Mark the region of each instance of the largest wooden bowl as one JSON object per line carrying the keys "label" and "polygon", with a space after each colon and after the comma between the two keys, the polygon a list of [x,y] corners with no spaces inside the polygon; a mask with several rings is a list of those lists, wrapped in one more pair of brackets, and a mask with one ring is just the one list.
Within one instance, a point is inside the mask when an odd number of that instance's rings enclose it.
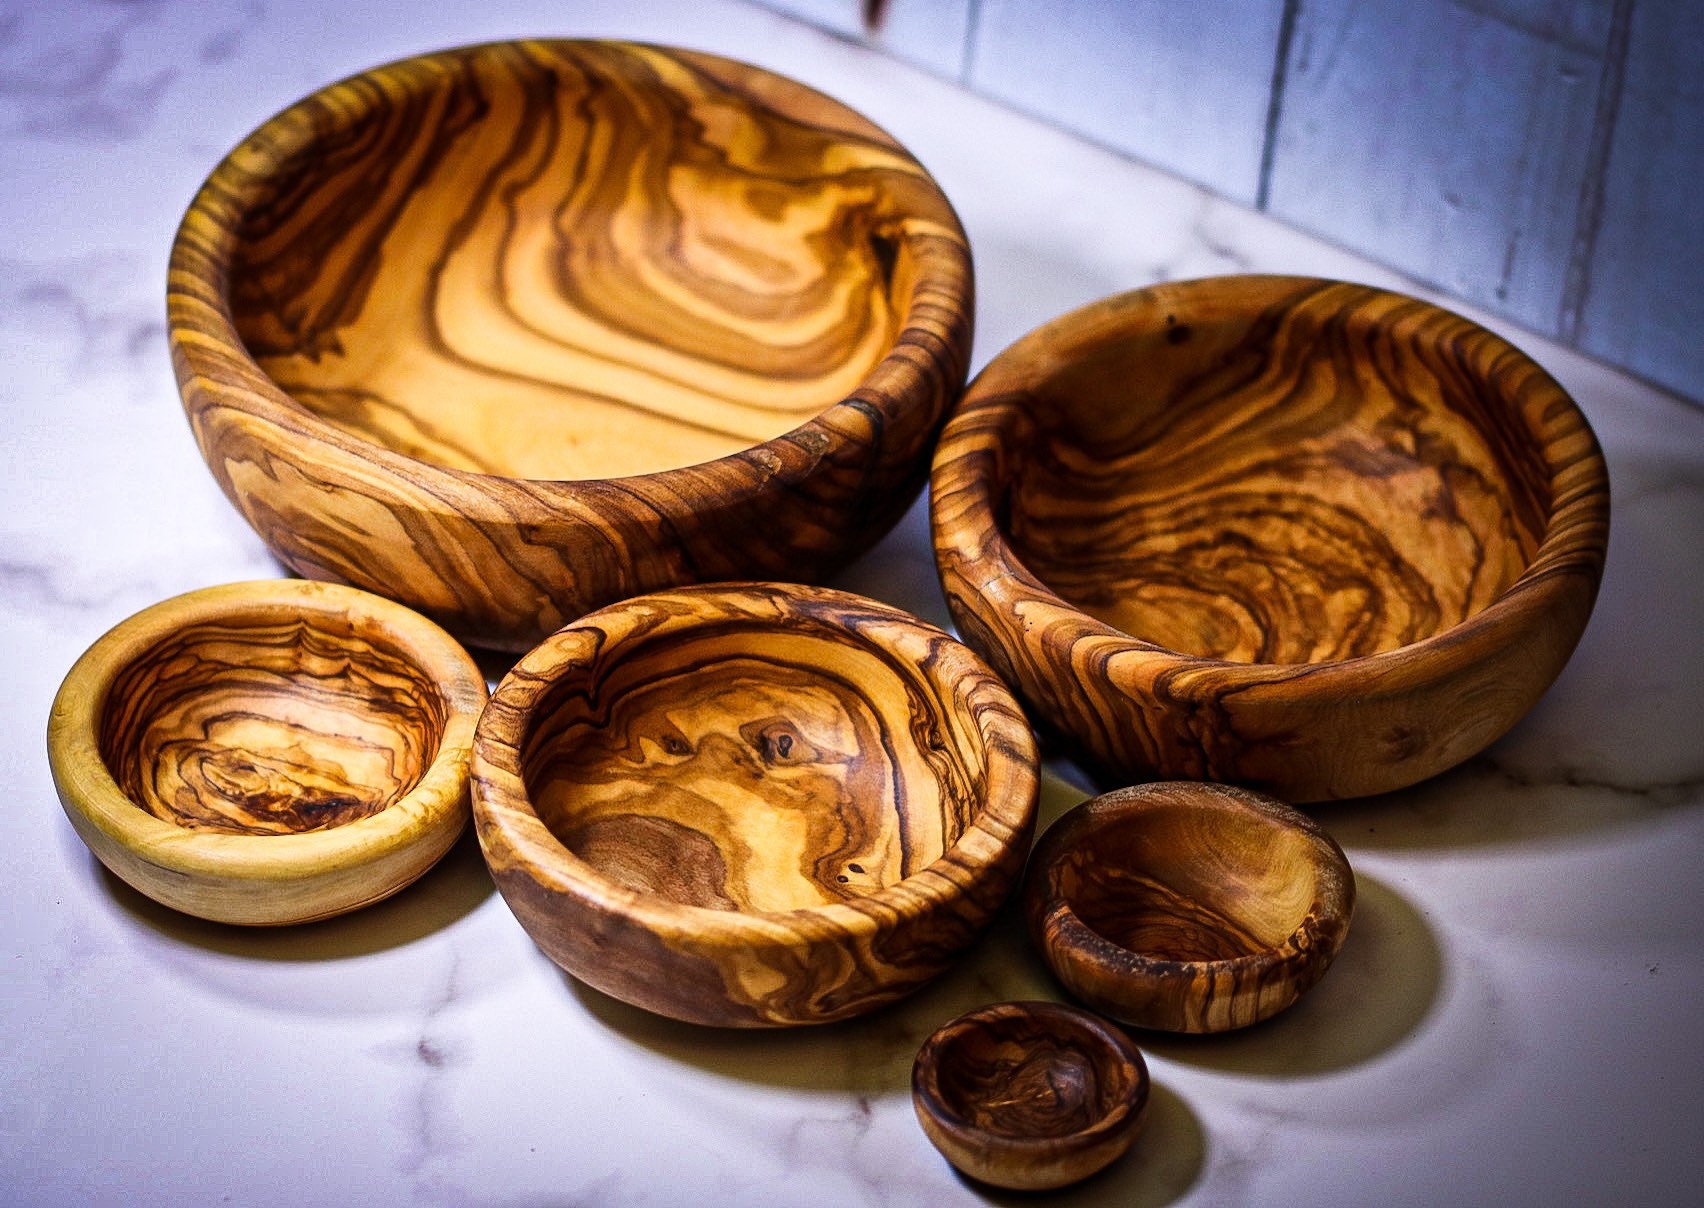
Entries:
{"label": "largest wooden bowl", "polygon": [[1123,778],[1231,780],[1301,803],[1392,790],[1445,769],[1485,747],[1530,708],[1563,667],[1590,615],[1604,561],[1609,501],[1605,465],[1588,423],[1564,391],[1531,360],[1498,336],[1425,302],[1364,286],[1282,277],[1236,277],[1164,285],[1100,301],[1038,329],[998,356],[975,381],[945,430],[933,467],[932,514],[938,568],[961,635],[1097,764]]}
{"label": "largest wooden bowl", "polygon": [[826,575],[885,533],[917,494],[944,410],[963,384],[972,327],[968,246],[951,207],[922,167],[887,134],[839,103],[767,71],[703,54],[616,42],[540,41],[477,46],[396,62],[330,86],[270,119],[218,166],[191,206],[173,246],[168,303],[173,360],[196,440],[225,492],[279,557],[300,573],[392,594],[474,643],[521,650],[585,611],[639,592],[696,581],[750,577],[812,579]]}
{"label": "largest wooden bowl", "polygon": [[477,832],[495,881],[517,917],[545,952],[574,976],[637,1006],[692,1022],[749,1027],[827,1022],[891,1002],[938,972],[973,939],[1014,884],[1028,850],[1037,792],[1033,738],[1012,696],[972,653],[940,631],[890,607],[828,589],[749,584],[661,592],[600,610],[564,628],[522,659],[497,689],[476,733],[473,781]]}

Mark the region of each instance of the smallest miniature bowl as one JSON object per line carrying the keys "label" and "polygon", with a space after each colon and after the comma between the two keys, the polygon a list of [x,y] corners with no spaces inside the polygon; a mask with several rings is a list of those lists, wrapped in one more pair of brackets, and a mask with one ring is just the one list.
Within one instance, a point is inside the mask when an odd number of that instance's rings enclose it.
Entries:
{"label": "smallest miniature bowl", "polygon": [[1009,692],[972,653],[939,630],[895,609],[844,592],[776,584],[737,584],[652,594],[599,610],[564,628],[520,661],[499,686],[477,730],[473,775],[475,820],[487,864],[517,919],[546,954],[571,975],[623,1001],[672,1018],[712,1025],[755,1027],[819,1023],[853,1016],[897,998],[937,973],[971,941],[1018,882],[1034,824],[1036,785],[1034,740]]}
{"label": "smallest miniature bowl", "polygon": [[1116,1027],[1079,1008],[1048,1002],[995,1003],[958,1017],[935,1032],[921,1047],[913,1067],[912,1098],[918,1121],[934,1146],[961,1172],[985,1183],[1017,1191],[1059,1188],[1099,1172],[1127,1151],[1142,1125],[1150,1089],[1149,1073],[1139,1049]]}
{"label": "smallest miniature bowl", "polygon": [[1025,909],[1031,936],[1055,975],[1075,997],[1109,1017],[1143,1028],[1186,1033],[1219,1033],[1256,1023],[1290,1006],[1323,976],[1346,937],[1353,909],[1355,879],[1337,843],[1312,820],[1271,797],[1244,789],[1193,782],[1169,782],[1116,790],[1074,808],[1046,832],[1033,854],[1025,889]]}
{"label": "smallest miniature bowl", "polygon": [[60,800],[77,833],[110,871],[142,893],[175,910],[225,923],[275,926],[327,918],[381,900],[414,881],[448,851],[467,821],[467,774],[474,728],[486,696],[485,680],[468,654],[439,626],[391,601],[341,585],[278,579],[197,590],[150,607],[105,633],[74,665],[57,693],[47,731],[50,762]]}

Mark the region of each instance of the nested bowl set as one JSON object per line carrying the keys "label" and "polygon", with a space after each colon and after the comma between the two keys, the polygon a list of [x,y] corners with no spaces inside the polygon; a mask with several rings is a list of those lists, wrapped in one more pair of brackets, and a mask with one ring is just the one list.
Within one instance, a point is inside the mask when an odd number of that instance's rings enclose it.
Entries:
{"label": "nested bowl set", "polygon": [[[1020,883],[1030,933],[1063,987],[1098,1014],[1058,1004],[1000,1003],[950,1023],[919,1052],[912,1095],[927,1134],[962,1171],[1005,1187],[1052,1187],[1103,1167],[1129,1145],[1148,1093],[1146,1066],[1119,1026],[1214,1032],[1263,1020],[1314,985],[1342,944],[1353,905],[1353,873],[1324,829],[1287,805],[1387,792],[1451,768],[1507,731],[1561,671],[1591,612],[1607,540],[1608,479],[1588,423],[1552,378],[1502,338],[1425,302],[1365,286],[1292,277],[1235,277],[1165,284],[1102,300],[1044,325],[996,356],[966,389],[973,309],[971,251],[948,199],[904,147],[846,106],[776,74],[705,54],[620,42],[539,41],[468,47],[386,65],[319,91],[267,121],[217,167],[189,208],[173,247],[167,296],[173,363],[195,440],[221,488],[297,580],[208,588],[145,610],[91,646],[60,688],[48,729],[55,783],[76,830],[113,873],[171,907],[228,923],[281,924],[324,918],[392,894],[431,867],[472,817],[494,881],[539,948],[576,977],[643,1008],[701,1024],[771,1026],[844,1020],[909,992],[961,954]],[[935,564],[962,642],[890,606],[816,586],[889,531],[928,479]],[[1066,814],[1034,849],[1038,751],[1026,716],[1117,789]],[[524,653],[492,695],[459,642]]]}

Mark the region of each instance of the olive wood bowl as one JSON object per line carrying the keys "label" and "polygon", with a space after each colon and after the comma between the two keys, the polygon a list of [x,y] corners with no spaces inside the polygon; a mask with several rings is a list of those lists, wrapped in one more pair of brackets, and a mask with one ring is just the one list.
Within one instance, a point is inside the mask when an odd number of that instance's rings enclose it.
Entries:
{"label": "olive wood bowl", "polygon": [[1006,1189],[1041,1190],[1062,1187],[1100,1171],[1128,1150],[1143,1122],[1151,1085],[1141,1052],[1122,1031],[1084,1010],[1050,1002],[1008,1002],[989,1005],[956,1018],[929,1037],[916,1056],[912,1078],[912,1103],[926,1136],[953,1166],[974,1179]]}
{"label": "olive wood bowl", "polygon": [[948,423],[934,461],[931,498],[936,562],[958,631],[1095,769],[1119,782],[1177,778],[1245,783],[1298,803],[1369,795],[1402,787],[1455,765],[1490,744],[1530,708],[1564,666],[1591,613],[1605,555],[1609,502],[1605,464],[1585,417],[1549,375],[1499,336],[1425,302],[1365,286],[1257,275],[1165,284],[1103,300],[1042,326],[1004,351],[977,377]]}
{"label": "olive wood bowl", "polygon": [[1116,790],[1076,807],[1047,830],[1032,856],[1024,890],[1024,910],[1032,939],[1054,973],[1075,998],[1114,1019],[1143,1028],[1186,1033],[1222,1032],[1256,1023],[1290,1006],[1324,975],[1346,938],[1355,903],[1354,876],[1338,844],[1310,818],[1264,794],[1227,786],[1172,781]]}
{"label": "olive wood bowl", "polygon": [[883,535],[917,496],[944,413],[963,385],[971,336],[971,261],[959,220],[931,177],[894,139],[846,107],[782,76],[705,54],[611,41],[530,41],[459,48],[382,66],[322,89],[267,121],[219,165],[191,204],[173,245],[168,295],[170,341],[181,394],[202,454],[228,497],[276,554],[298,573],[393,595],[475,644],[521,651],[583,612],[638,593],[692,582],[742,578],[821,579]]}
{"label": "olive wood bowl", "polygon": [[475,724],[486,697],[486,682],[469,656],[437,625],[388,600],[339,585],[280,579],[212,587],[164,601],[122,622],[96,641],[73,666],[55,698],[48,729],[48,753],[60,801],[79,835],[109,871],[150,898],[189,914],[230,924],[275,925],[323,919],[382,899],[414,881],[448,850],[468,821],[468,767]]}
{"label": "olive wood bowl", "polygon": [[747,583],[658,593],[605,608],[563,628],[520,661],[497,689],[476,734],[473,774],[476,829],[498,889],[539,947],[572,976],[629,1003],[679,1020],[742,1027],[819,1023],[860,1014],[900,996],[941,970],[983,927],[1020,877],[1034,824],[1037,783],[1034,740],[1011,694],[971,652],[928,624],[887,606],[829,589]]}

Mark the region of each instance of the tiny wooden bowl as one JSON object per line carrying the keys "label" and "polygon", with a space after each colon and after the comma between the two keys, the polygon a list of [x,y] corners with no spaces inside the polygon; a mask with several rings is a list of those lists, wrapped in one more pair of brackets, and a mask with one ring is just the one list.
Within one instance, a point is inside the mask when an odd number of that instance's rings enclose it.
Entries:
{"label": "tiny wooden bowl", "polygon": [[1054,973],[1074,996],[1105,1015],[1142,1028],[1189,1033],[1222,1032],[1256,1023],[1291,1005],[1324,975],[1347,935],[1354,904],[1354,876],[1338,844],[1312,820],[1265,794],[1219,785],[1172,781],[1116,790],[1076,807],[1047,830],[1031,859],[1023,899],[1031,937]]}
{"label": "tiny wooden bowl", "polygon": [[885,533],[918,494],[941,420],[964,383],[971,337],[972,277],[969,249],[953,209],[923,167],[888,134],[838,102],[768,71],[696,52],[617,42],[545,40],[472,46],[391,63],[324,88],[266,122],[218,166],[193,202],[175,239],[168,292],[169,333],[180,390],[202,454],[227,495],[277,555],[299,573],[396,596],[471,643],[520,651],[590,609],[650,590],[705,580],[826,577]]}
{"label": "tiny wooden bowl", "polygon": [[1455,765],[1495,740],[1532,706],[1564,666],[1590,616],[1605,556],[1609,499],[1605,464],[1585,417],[1548,374],[1500,337],[1433,305],[1371,287],[1287,277],[1229,277],[1162,285],[1100,301],[1041,327],[999,355],[977,378],[947,425],[933,465],[932,512],[937,565],[959,633],[1097,768],[1125,782],[1170,778],[1241,782],[1299,803],[1395,790]]}
{"label": "tiny wooden bowl", "polygon": [[926,1136],[952,1165],[970,1177],[998,1187],[1021,1190],[1060,1188],[1100,1171],[1130,1149],[1143,1121],[1151,1085],[1141,1052],[1122,1031],[1084,1010],[1050,1002],[1009,1002],[990,1005],[958,1017],[932,1034],[917,1054],[912,1073],[912,1103]]}
{"label": "tiny wooden bowl", "polygon": [[340,585],[278,580],[225,585],[187,593],[144,610],[105,633],[73,666],[55,698],[48,730],[49,759],[61,803],[78,834],[111,872],[144,894],[174,909],[215,921],[253,925],[291,924],[330,917],[382,899],[414,881],[446,852],[467,823],[468,766],[475,723],[486,698],[485,680],[468,655],[440,627],[388,600]]}
{"label": "tiny wooden bowl", "polygon": [[971,653],[940,631],[886,605],[828,589],[745,583],[654,594],[595,612],[560,631],[522,659],[495,692],[476,734],[473,771],[475,824],[492,876],[520,922],[546,954],[572,975],[628,1003],[684,1021],[746,1027],[818,1023],[860,1014],[900,996],[941,970],[978,933],[1018,880],[1033,828],[1037,787],[1034,740],[1010,692]]}

